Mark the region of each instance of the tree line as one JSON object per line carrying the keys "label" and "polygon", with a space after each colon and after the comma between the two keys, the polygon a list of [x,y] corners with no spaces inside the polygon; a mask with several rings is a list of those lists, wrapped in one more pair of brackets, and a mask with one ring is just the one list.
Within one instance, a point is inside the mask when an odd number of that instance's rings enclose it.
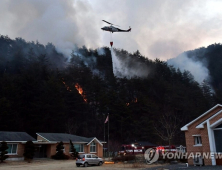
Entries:
{"label": "tree line", "polygon": [[101,140],[104,140],[104,122],[108,112],[110,116],[110,140],[114,142],[125,143],[137,140],[148,141],[158,144],[185,144],[184,133],[180,131],[181,127],[201,114],[213,106],[221,100],[218,96],[221,92],[221,88],[219,88],[212,94],[209,83],[206,81],[201,84],[197,83],[190,72],[186,71],[183,72],[158,59],[151,60],[141,55],[138,51],[134,53],[130,53],[122,49],[115,49],[116,53],[123,58],[123,62],[125,56],[131,62],[127,65],[128,69],[133,69],[135,62],[142,63],[149,73],[147,76],[139,77],[117,77],[113,74],[112,57],[109,47],[102,47],[103,52],[101,55],[98,50],[88,49],[85,47],[75,47],[69,59],[57,51],[53,44],[50,43],[44,46],[38,42],[27,42],[19,37],[13,40],[6,36],[0,36],[0,129],[3,131],[25,131],[34,137],[36,132],[67,133],[88,137],[95,136]]}

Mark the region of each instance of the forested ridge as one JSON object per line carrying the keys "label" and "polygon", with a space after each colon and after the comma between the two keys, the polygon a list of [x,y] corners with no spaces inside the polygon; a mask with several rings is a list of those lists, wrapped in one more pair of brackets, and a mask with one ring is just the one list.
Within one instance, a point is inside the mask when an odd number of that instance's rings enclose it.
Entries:
{"label": "forested ridge", "polygon": [[194,60],[202,62],[208,69],[209,71],[210,81],[209,81],[215,92],[216,92],[217,96],[221,98],[222,96],[222,72],[220,66],[221,68],[222,62],[222,45],[220,44],[212,44],[205,48],[205,47],[189,51],[186,52],[189,58],[191,58]]}
{"label": "forested ridge", "polygon": [[[66,57],[57,51],[53,44],[50,43],[44,46],[38,42],[27,42],[21,38],[17,38],[13,40],[6,36],[0,36],[0,131],[23,131],[27,132],[35,137],[36,132],[70,133],[83,136],[90,137],[95,136],[100,139],[103,139],[103,130],[105,118],[109,112],[110,116],[109,122],[110,126],[110,140],[125,143],[136,140],[140,140],[149,141],[158,144],[185,144],[184,133],[180,131],[180,128],[216,104],[221,102],[221,76],[212,73],[213,81],[213,87],[215,87],[215,93],[211,93],[210,86],[206,81],[201,84],[197,83],[188,71],[183,72],[170,66],[164,61],[158,59],[152,60],[144,57],[137,51],[132,54],[122,49],[115,49],[116,54],[119,54],[124,60],[124,56],[134,62],[142,63],[149,71],[146,77],[117,78],[113,73],[112,59],[110,50],[107,46],[102,48],[103,52],[101,55],[97,50],[88,49],[85,47],[74,47],[71,58]],[[215,57],[212,50],[211,58],[218,57],[215,63],[212,62],[212,68],[219,72],[219,64],[222,60],[215,50]],[[222,46],[218,44],[216,49],[222,51]],[[135,65],[129,63],[129,70]]]}

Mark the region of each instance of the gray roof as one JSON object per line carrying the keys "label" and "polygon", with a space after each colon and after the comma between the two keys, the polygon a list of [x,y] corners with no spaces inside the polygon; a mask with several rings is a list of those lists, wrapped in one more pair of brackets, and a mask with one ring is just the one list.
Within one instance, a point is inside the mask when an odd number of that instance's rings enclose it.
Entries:
{"label": "gray roof", "polygon": [[73,142],[83,142],[88,143],[94,139],[96,137],[93,137],[89,138],[75,135],[62,133],[37,133],[38,136],[38,134],[42,137],[43,137],[49,141],[51,142],[54,141],[60,142],[58,141],[69,142],[71,140]]}
{"label": "gray roof", "polygon": [[25,132],[14,132],[0,131],[0,141],[27,141],[32,140],[30,141],[35,141],[37,140]]}

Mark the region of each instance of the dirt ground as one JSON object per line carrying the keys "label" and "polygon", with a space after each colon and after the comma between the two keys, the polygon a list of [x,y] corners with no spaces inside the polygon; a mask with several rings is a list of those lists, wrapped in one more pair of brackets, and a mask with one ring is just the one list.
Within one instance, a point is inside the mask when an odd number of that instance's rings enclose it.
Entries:
{"label": "dirt ground", "polygon": [[[24,161],[4,161],[7,163],[0,163],[0,170],[72,170],[83,169],[86,167],[76,167],[75,162],[75,160],[56,160],[48,159],[44,159],[42,160],[35,160],[30,163],[28,163]],[[161,166],[159,165],[149,165],[138,163],[119,163],[115,164],[104,164],[101,166],[91,166],[87,167],[87,169],[92,170],[111,170],[115,169],[122,170],[127,170],[144,169],[153,167],[157,166]]]}

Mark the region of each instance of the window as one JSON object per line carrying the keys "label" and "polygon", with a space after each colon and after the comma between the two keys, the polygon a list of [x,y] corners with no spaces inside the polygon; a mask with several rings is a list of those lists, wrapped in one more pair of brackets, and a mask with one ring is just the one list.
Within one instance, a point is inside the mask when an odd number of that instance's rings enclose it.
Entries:
{"label": "window", "polygon": [[85,157],[85,155],[78,155],[78,159],[86,158]]}
{"label": "window", "polygon": [[91,158],[91,155],[88,155],[85,157],[90,158]]}
{"label": "window", "polygon": [[65,154],[65,145],[63,145],[64,149],[62,149]]}
{"label": "window", "polygon": [[201,136],[194,136],[194,145],[201,146],[202,145]]}
{"label": "window", "polygon": [[90,152],[96,152],[96,143],[94,142],[93,141],[90,145]]}
{"label": "window", "polygon": [[8,148],[7,150],[8,154],[17,154],[17,144],[7,144]]}
{"label": "window", "polygon": [[[74,146],[77,152],[84,152],[84,145],[82,144],[74,144]],[[71,150],[71,145],[70,148]]]}
{"label": "window", "polygon": [[95,155],[92,155],[92,158],[99,158]]}

